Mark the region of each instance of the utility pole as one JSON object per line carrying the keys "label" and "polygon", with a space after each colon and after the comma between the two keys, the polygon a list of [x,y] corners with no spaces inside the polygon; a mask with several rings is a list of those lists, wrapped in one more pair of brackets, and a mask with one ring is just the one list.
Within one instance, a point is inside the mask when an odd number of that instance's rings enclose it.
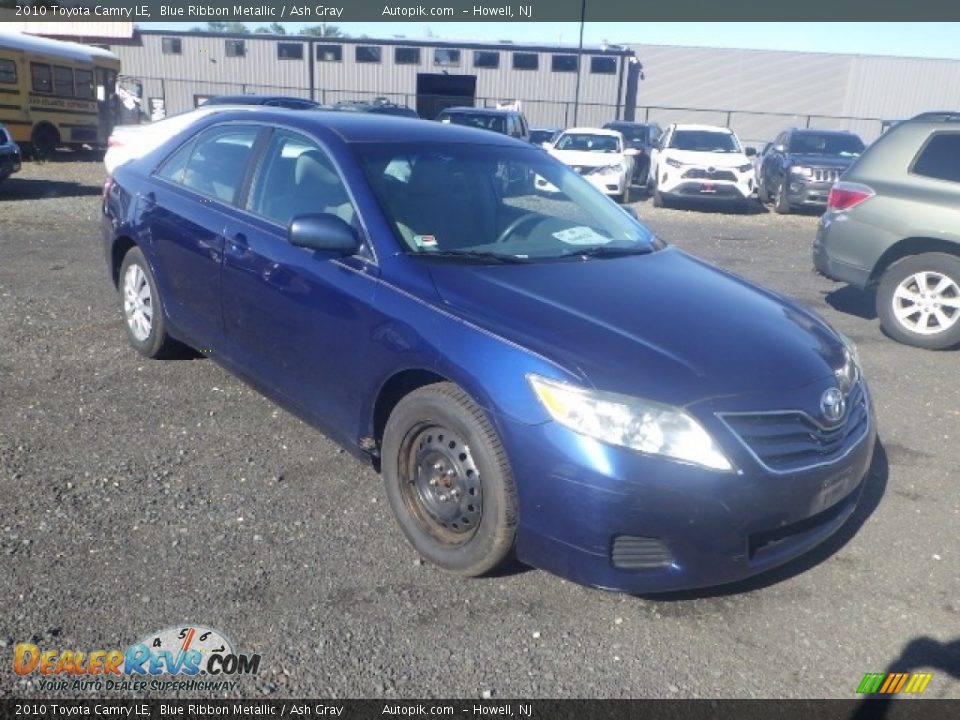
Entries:
{"label": "utility pole", "polygon": [[577,127],[577,122],[579,103],[581,76],[583,70],[582,66],[583,48],[583,39],[585,19],[585,10],[586,0],[581,0],[581,7],[579,41],[577,60],[577,72],[574,107],[573,114],[573,126]]}

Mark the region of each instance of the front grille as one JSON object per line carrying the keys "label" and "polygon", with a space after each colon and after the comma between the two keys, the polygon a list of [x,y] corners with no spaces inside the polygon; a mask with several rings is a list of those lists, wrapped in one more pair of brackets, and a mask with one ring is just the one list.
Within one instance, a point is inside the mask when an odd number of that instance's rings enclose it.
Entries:
{"label": "front grille", "polygon": [[691,168],[682,175],[683,178],[694,179],[700,179],[736,182],[736,176],[733,172],[726,170],[695,168]]}
{"label": "front grille", "polygon": [[834,427],[824,427],[803,411],[783,411],[760,413],[733,413],[720,416],[766,469],[776,472],[791,472],[831,462],[843,456],[866,435],[869,425],[867,403],[862,384],[858,382],[847,397],[847,410],[844,420]]}
{"label": "front grille", "polygon": [[597,169],[593,166],[574,165],[572,168],[577,173],[582,175],[587,174]]}
{"label": "front grille", "polygon": [[673,564],[673,559],[669,551],[659,539],[650,537],[622,535],[614,536],[611,548],[611,561],[614,567],[627,570],[650,569],[662,568]]}
{"label": "front grille", "polygon": [[837,181],[841,173],[841,171],[837,169],[823,168],[813,168],[813,180],[817,182],[829,182],[833,183]]}

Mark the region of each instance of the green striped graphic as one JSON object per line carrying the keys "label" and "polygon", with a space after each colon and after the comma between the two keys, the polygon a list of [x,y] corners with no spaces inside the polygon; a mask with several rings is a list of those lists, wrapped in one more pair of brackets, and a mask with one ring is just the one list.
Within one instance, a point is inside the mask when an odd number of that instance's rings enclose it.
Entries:
{"label": "green striped graphic", "polygon": [[886,673],[867,673],[862,680],[857,689],[857,694],[872,694],[878,691],[883,681],[886,677]]}

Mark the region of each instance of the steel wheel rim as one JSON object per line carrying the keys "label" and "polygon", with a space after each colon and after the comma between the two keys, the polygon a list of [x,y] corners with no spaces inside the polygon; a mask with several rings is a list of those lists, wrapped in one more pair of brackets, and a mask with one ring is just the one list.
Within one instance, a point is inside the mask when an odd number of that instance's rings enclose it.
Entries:
{"label": "steel wheel rim", "polygon": [[424,532],[447,545],[458,546],[467,543],[477,531],[482,517],[483,496],[480,474],[468,445],[460,435],[446,427],[435,425],[420,425],[408,434],[403,446],[400,485],[405,506]]}
{"label": "steel wheel rim", "polygon": [[945,274],[934,271],[920,271],[912,274],[900,282],[893,293],[892,304],[893,313],[899,323],[912,332],[922,335],[935,335],[948,331],[960,321],[960,288],[956,280]]}
{"label": "steel wheel rim", "polygon": [[124,276],[123,291],[124,312],[127,325],[130,331],[136,340],[142,342],[148,338],[152,329],[153,307],[151,290],[147,277],[143,270],[138,264],[134,263],[129,266]]}

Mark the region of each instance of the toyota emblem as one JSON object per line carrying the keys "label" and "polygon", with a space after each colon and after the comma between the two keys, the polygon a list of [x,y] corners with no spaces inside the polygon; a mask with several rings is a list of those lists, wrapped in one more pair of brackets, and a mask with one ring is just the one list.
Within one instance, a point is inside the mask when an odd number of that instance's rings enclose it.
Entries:
{"label": "toyota emblem", "polygon": [[831,387],[823,393],[820,403],[821,410],[824,418],[831,423],[835,423],[841,420],[844,416],[846,408],[846,403],[842,392],[837,387]]}

